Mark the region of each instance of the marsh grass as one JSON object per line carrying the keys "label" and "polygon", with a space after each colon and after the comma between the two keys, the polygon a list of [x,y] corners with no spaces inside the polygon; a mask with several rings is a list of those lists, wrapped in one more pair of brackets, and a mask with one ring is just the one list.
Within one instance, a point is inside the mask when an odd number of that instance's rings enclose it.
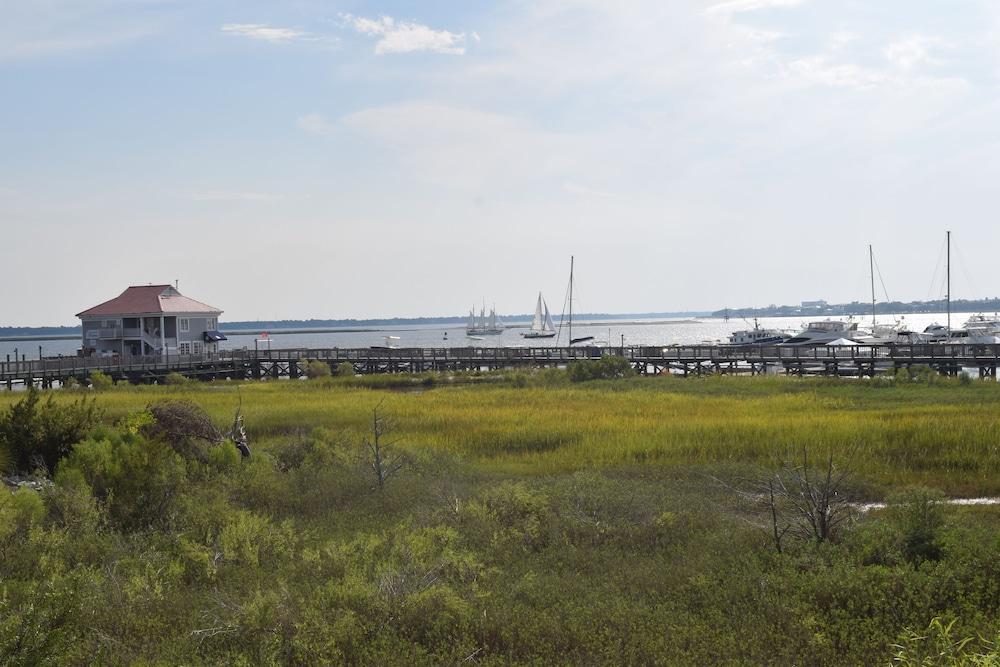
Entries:
{"label": "marsh grass", "polygon": [[[450,386],[439,378],[388,376],[391,382],[369,378],[334,378],[327,382],[213,383],[163,387],[122,387],[97,393],[98,404],[113,421],[164,396],[194,400],[222,424],[242,398],[251,438],[264,445],[307,426],[328,428],[347,440],[363,437],[372,408],[381,402],[398,423],[407,446],[459,455],[484,468],[532,475],[630,465],[663,466],[742,464],[773,466],[804,445],[818,454],[851,455],[851,463],[864,478],[879,485],[926,484],[956,495],[1000,494],[1000,385],[990,383],[878,386],[863,382],[775,377],[690,379],[652,378],[546,386],[515,386],[484,375],[483,384]],[[17,394],[1,394],[0,410],[17,398]],[[57,400],[70,400],[81,391],[56,392]],[[420,391],[382,391],[418,385]]]}
{"label": "marsh grass", "polygon": [[[995,489],[998,387],[985,384],[893,385],[778,378],[644,379],[570,383],[556,371],[472,376],[479,385],[454,384],[442,376],[373,379],[342,376],[305,382],[203,383],[156,387],[118,387],[94,394],[107,422],[57,468],[55,484],[41,491],[0,492],[0,661],[15,664],[532,664],[889,664],[893,638],[938,616],[957,619],[954,636],[996,636],[1000,614],[1000,511],[995,507],[945,507],[934,537],[937,560],[907,561],[888,509],[866,513],[835,543],[793,542],[779,555],[722,479],[765,475],[809,446],[813,461],[832,451],[860,484],[850,495],[873,498],[917,480],[951,494],[985,495]],[[163,399],[191,400],[223,428],[242,404],[254,456],[241,460],[229,444],[227,456],[190,457],[129,427],[142,422],[137,411]],[[375,406],[394,421],[412,464],[377,493],[361,449]],[[67,404],[90,390],[59,390],[53,400]],[[24,395],[0,393],[0,411]],[[159,511],[147,500],[156,488]]]}

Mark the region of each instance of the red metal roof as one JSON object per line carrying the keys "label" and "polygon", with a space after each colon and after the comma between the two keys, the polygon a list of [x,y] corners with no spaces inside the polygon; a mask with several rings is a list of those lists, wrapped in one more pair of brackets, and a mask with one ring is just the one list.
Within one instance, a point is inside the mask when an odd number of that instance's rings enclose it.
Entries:
{"label": "red metal roof", "polygon": [[182,295],[171,285],[129,286],[122,294],[117,297],[77,314],[77,317],[114,316],[153,314],[186,314],[191,313],[222,314],[221,310]]}

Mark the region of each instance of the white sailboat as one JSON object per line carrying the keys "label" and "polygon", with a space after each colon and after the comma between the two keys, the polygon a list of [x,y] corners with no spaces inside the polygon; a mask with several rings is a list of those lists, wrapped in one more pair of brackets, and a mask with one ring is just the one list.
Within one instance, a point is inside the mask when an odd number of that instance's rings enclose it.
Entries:
{"label": "white sailboat", "polygon": [[521,335],[525,338],[551,338],[556,336],[556,330],[552,321],[548,307],[540,293],[539,293],[533,320],[529,331]]}

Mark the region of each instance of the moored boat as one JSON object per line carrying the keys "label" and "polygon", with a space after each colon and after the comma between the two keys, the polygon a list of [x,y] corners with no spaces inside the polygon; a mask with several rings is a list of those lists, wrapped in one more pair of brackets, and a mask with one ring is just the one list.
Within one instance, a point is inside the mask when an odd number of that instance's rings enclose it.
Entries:
{"label": "moored boat", "polygon": [[754,327],[750,329],[735,331],[728,337],[728,345],[771,345],[783,342],[790,337],[786,332],[776,329],[761,328],[758,319],[754,317]]}
{"label": "moored boat", "polygon": [[854,322],[848,322],[836,320],[822,320],[807,323],[802,331],[778,344],[786,346],[818,346],[842,339],[854,340],[858,335],[858,324]]}

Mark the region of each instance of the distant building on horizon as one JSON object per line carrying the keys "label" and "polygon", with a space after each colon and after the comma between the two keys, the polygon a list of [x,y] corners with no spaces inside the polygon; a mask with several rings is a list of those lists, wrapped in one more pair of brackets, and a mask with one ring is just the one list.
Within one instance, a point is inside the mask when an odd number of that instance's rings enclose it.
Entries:
{"label": "distant building on horizon", "polygon": [[182,295],[173,285],[130,286],[117,297],[77,314],[82,324],[82,355],[158,356],[212,353],[218,351],[218,342],[226,339],[218,330],[218,318],[224,311]]}
{"label": "distant building on horizon", "polygon": [[800,307],[805,308],[824,308],[828,306],[828,303],[824,300],[817,300],[813,301],[802,301]]}

